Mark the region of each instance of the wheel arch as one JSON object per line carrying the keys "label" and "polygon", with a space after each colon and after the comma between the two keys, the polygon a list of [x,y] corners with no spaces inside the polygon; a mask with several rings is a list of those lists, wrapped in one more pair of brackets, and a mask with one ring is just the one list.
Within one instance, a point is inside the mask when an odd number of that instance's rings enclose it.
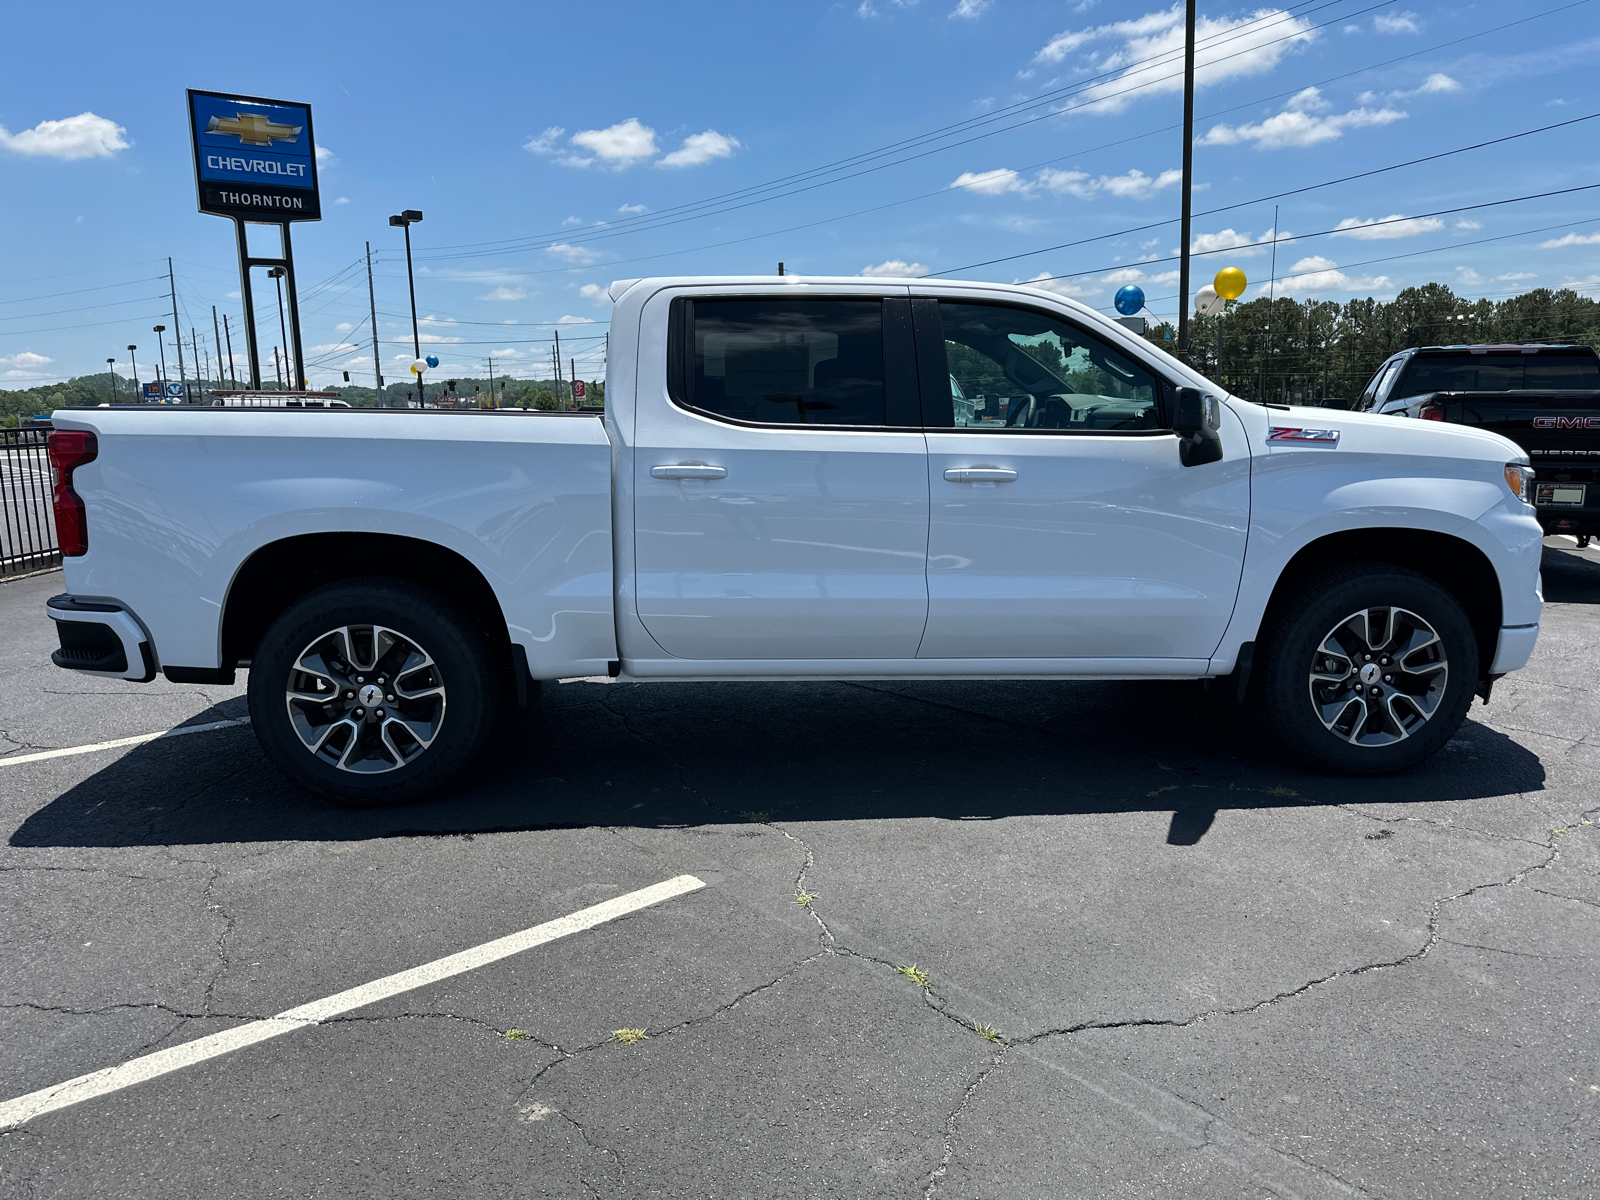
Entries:
{"label": "wheel arch", "polygon": [[1405,528],[1363,528],[1333,532],[1307,543],[1294,554],[1276,580],[1261,621],[1262,629],[1272,620],[1276,606],[1305,576],[1329,566],[1358,561],[1377,561],[1415,571],[1439,583],[1460,602],[1473,628],[1478,646],[1480,670],[1486,671],[1494,657],[1502,624],[1503,602],[1499,577],[1489,557],[1480,548],[1464,538],[1432,530]]}
{"label": "wheel arch", "polygon": [[395,534],[334,532],[291,536],[259,546],[240,566],[227,588],[220,628],[221,669],[249,664],[258,643],[273,619],[288,605],[317,588],[354,576],[382,575],[422,584],[452,597],[478,619],[498,656],[511,654],[507,622],[498,597],[480,569],[462,554],[434,542]]}

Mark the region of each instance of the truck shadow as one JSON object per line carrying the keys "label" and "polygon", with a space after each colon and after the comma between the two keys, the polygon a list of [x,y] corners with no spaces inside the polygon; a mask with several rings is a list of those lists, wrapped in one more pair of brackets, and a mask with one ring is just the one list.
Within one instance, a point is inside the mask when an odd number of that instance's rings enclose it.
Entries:
{"label": "truck shadow", "polygon": [[[265,761],[247,725],[139,746],[29,816],[10,838],[11,846],[152,846],[474,835],[591,826],[703,826],[754,821],[926,818],[969,821],[1028,815],[1170,812],[1169,844],[1194,845],[1221,810],[1450,801],[1539,791],[1546,773],[1533,752],[1471,719],[1440,755],[1408,774],[1376,779],[1342,779],[1310,774],[1271,754],[1238,709],[1214,700],[1197,683],[986,681],[771,684],[547,684],[540,709],[502,720],[489,755],[447,795],[402,807],[368,810],[338,808],[288,782]],[[196,724],[241,715],[242,699],[194,718]]]}
{"label": "truck shadow", "polygon": [[1565,543],[1546,542],[1542,557],[1541,566],[1543,588],[1546,601],[1552,603],[1573,603],[1600,604],[1600,562],[1591,556],[1595,551],[1583,552]]}

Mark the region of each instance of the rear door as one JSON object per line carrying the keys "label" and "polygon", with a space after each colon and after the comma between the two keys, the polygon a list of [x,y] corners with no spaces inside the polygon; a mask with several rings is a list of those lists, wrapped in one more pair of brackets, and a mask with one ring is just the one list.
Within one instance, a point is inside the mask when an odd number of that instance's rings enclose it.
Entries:
{"label": "rear door", "polygon": [[779,297],[749,295],[672,301],[667,402],[642,397],[637,416],[634,474],[637,615],[645,629],[668,655],[690,659],[904,659],[914,657],[927,614],[926,555],[928,512],[925,441],[919,428],[908,300],[875,296]]}
{"label": "rear door", "polygon": [[[1249,509],[1249,454],[1241,431],[1224,428],[1225,459],[1194,468],[1180,465],[1176,436],[1165,428],[1166,383],[1129,355],[1057,315],[1013,304],[913,300],[930,457],[929,616],[919,658],[1206,659],[1215,651],[1231,615],[1241,576]],[[955,407],[946,381],[953,377],[968,403]]]}

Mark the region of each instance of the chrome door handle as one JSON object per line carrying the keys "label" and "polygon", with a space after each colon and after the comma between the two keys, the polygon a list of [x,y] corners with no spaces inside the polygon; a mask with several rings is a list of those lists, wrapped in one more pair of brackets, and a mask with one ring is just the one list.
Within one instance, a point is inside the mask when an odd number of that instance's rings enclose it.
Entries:
{"label": "chrome door handle", "polygon": [[727,474],[726,468],[699,464],[654,465],[651,469],[651,477],[659,479],[708,480],[725,478]]}
{"label": "chrome door handle", "polygon": [[997,482],[1014,481],[1019,475],[1014,469],[983,467],[949,468],[942,473],[947,481],[958,482]]}

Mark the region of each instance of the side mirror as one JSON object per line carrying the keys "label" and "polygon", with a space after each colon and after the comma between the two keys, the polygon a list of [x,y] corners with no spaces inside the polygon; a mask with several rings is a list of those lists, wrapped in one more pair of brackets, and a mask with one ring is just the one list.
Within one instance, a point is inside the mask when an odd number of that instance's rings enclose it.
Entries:
{"label": "side mirror", "polygon": [[1199,389],[1185,387],[1177,389],[1171,427],[1178,436],[1180,461],[1186,468],[1220,461],[1223,456],[1223,447],[1217,427],[1217,401],[1203,394]]}

